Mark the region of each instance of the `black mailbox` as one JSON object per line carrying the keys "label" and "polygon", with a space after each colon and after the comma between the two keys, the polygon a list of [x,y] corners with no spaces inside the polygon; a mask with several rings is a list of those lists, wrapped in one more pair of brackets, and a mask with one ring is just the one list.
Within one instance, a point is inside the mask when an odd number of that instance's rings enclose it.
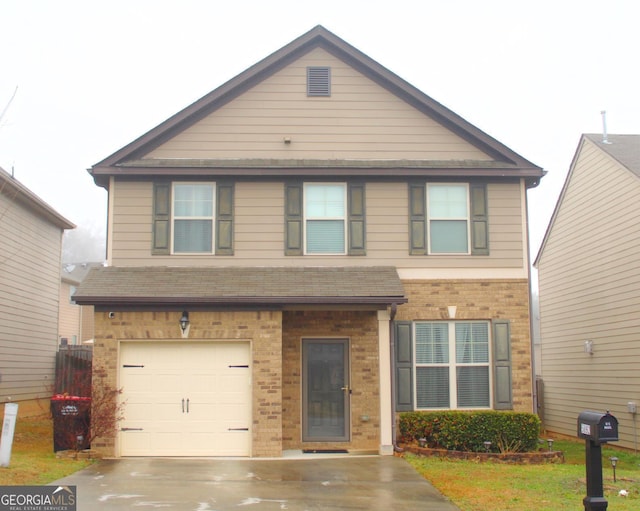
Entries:
{"label": "black mailbox", "polygon": [[579,414],[577,428],[578,437],[591,440],[597,443],[605,443],[611,441],[618,441],[618,420],[608,412],[604,413],[593,411],[584,411]]}

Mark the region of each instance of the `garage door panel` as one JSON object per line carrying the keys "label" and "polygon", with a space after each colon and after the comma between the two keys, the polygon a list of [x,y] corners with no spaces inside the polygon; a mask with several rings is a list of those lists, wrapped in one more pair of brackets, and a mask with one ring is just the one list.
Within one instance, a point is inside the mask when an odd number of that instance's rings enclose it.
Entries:
{"label": "garage door panel", "polygon": [[248,342],[122,342],[121,348],[120,383],[125,403],[125,419],[120,425],[129,431],[120,432],[120,450],[122,456],[249,456],[251,447],[251,400],[250,351]]}

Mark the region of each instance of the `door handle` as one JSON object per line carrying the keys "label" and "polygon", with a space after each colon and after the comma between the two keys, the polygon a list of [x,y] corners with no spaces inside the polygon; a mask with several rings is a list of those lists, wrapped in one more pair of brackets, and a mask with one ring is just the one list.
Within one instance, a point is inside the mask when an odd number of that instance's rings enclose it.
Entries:
{"label": "door handle", "polygon": [[350,395],[352,391],[350,387],[348,385],[343,387],[342,386],[341,390],[346,391],[347,391]]}
{"label": "door handle", "polygon": [[189,398],[187,398],[186,403],[186,412],[189,413]]}
{"label": "door handle", "polygon": [[182,402],[182,413],[186,412],[185,411],[185,401],[183,397]]}

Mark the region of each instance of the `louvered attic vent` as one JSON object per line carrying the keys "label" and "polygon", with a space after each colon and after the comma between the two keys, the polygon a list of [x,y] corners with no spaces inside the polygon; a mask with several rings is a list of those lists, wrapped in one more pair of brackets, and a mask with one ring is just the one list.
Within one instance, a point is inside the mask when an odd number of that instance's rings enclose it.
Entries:
{"label": "louvered attic vent", "polygon": [[331,96],[330,85],[330,67],[307,67],[307,96]]}

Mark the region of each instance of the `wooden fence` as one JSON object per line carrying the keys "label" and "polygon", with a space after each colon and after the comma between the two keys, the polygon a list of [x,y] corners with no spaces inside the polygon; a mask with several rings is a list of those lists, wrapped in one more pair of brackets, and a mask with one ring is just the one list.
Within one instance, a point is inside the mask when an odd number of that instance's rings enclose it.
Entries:
{"label": "wooden fence", "polygon": [[56,357],[55,382],[54,394],[65,394],[71,396],[91,397],[92,346],[60,345]]}

